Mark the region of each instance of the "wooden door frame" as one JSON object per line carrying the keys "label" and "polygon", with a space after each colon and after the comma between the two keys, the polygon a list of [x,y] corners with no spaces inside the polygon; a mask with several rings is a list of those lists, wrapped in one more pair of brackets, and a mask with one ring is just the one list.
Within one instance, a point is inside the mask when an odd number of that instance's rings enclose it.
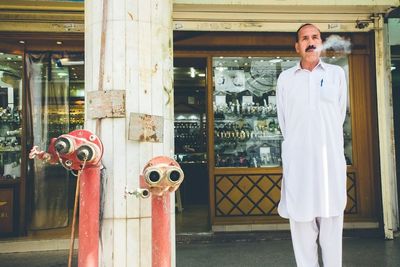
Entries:
{"label": "wooden door frame", "polygon": [[[344,217],[349,224],[360,222],[366,223],[361,227],[376,228],[381,224],[381,205],[379,163],[379,150],[377,141],[377,118],[375,80],[373,33],[342,33],[351,39],[354,48],[349,58],[349,77],[352,132],[353,152],[353,165],[348,166],[348,173],[354,173],[358,176],[366,174],[369,178],[360,181],[357,177],[357,214],[349,214]],[[282,56],[288,55],[294,56],[293,45],[295,41],[293,34],[283,33],[256,33],[242,32],[238,33],[220,32],[175,32],[174,55],[199,56],[207,57],[208,61],[207,80],[208,78],[207,99],[208,103],[212,103],[212,66],[211,57],[216,56],[269,56],[278,54]],[[234,170],[221,168],[217,170],[214,166],[214,160],[213,115],[212,105],[208,104],[208,136],[209,141],[208,150],[210,194],[210,215],[212,225],[219,225],[253,223],[280,223],[285,222],[278,217],[268,220],[264,218],[226,218],[215,218],[215,200],[214,193],[215,189],[213,180],[216,173],[241,173],[241,169]],[[280,168],[275,169],[253,169],[250,173],[264,173],[280,171]],[[232,43],[233,38],[237,41]]]}

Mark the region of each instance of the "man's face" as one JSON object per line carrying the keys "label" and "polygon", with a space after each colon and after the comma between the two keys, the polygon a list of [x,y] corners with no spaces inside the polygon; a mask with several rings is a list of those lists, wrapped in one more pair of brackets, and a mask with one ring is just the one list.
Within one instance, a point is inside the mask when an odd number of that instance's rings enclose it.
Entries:
{"label": "man's face", "polygon": [[315,26],[311,25],[307,25],[300,30],[298,34],[298,40],[295,45],[296,52],[300,55],[303,61],[310,62],[314,62],[318,60],[320,55],[321,51],[322,42],[319,30]]}

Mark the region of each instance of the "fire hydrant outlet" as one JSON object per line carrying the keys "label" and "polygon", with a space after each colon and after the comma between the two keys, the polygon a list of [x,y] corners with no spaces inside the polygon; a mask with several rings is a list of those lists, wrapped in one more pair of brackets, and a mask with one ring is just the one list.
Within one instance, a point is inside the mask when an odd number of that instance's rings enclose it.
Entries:
{"label": "fire hydrant outlet", "polygon": [[176,183],[180,181],[181,177],[183,178],[183,173],[182,175],[181,171],[175,170],[171,170],[169,173],[168,177],[171,182]]}
{"label": "fire hydrant outlet", "polygon": [[64,137],[59,137],[56,141],[54,146],[55,146],[56,151],[60,154],[67,154],[71,153],[73,149],[73,145],[72,141],[68,138]]}
{"label": "fire hydrant outlet", "polygon": [[152,170],[154,171],[150,171],[147,176],[150,183],[158,183],[160,181],[161,177],[160,173],[158,171]]}
{"label": "fire hydrant outlet", "polygon": [[81,161],[87,161],[89,162],[93,160],[94,156],[94,149],[91,147],[87,145],[83,145],[79,147],[77,151],[77,158]]}

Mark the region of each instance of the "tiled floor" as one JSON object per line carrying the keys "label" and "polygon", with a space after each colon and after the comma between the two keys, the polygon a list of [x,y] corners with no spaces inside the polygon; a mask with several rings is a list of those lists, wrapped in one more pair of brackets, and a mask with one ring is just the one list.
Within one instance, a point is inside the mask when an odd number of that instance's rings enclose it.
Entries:
{"label": "tiled floor", "polygon": [[176,212],[176,234],[183,233],[191,233],[208,232],[210,231],[209,218],[208,210],[208,206],[196,205],[190,206],[184,206],[182,212]]}
{"label": "tiled floor", "polygon": [[[277,240],[253,241],[248,241],[233,240],[230,242],[210,242],[198,244],[178,244],[176,248],[176,266],[179,267],[251,267],[270,266],[275,267],[291,267],[295,266],[295,260],[290,239],[283,240],[275,239]],[[386,240],[382,237],[378,238],[345,238],[343,245],[343,267],[398,267],[400,262],[400,244],[399,239],[391,240]],[[68,255],[68,250],[61,250],[59,251],[51,251],[20,253],[14,253],[0,254],[0,267],[59,267],[66,266]],[[75,253],[74,262],[73,266],[77,266],[76,259],[77,254]]]}
{"label": "tiled floor", "polygon": [[[69,248],[70,244],[71,226],[62,228],[54,229],[42,230],[34,231],[29,231],[27,236],[19,237],[0,238],[0,253],[13,252],[39,251],[54,250],[64,250]],[[77,248],[78,240],[78,226],[76,226],[75,233],[75,242],[74,247]]]}
{"label": "tiled floor", "polygon": [[[63,249],[68,249],[71,230],[71,226],[63,228],[35,231],[29,231],[28,236],[20,237],[0,238],[0,249],[3,253],[8,252],[18,252],[42,250]],[[186,234],[210,232],[209,222],[208,207],[206,206],[184,206],[182,213],[176,212],[176,234]],[[75,237],[78,238],[78,227],[75,228]],[[78,240],[76,238],[75,247],[77,247]]]}
{"label": "tiled floor", "polygon": [[[234,242],[222,243],[214,242],[202,244],[181,244],[177,246],[176,253],[177,257],[176,264],[177,267],[218,267],[222,266],[237,267],[258,267],[262,266],[283,267],[291,267],[296,266],[292,246],[290,240],[268,240],[270,241],[250,242]],[[386,240],[382,237],[380,238],[345,238],[343,244],[343,267],[396,267],[400,266],[400,240]]]}
{"label": "tiled floor", "polygon": [[[19,237],[17,237],[1,238],[0,241],[23,240],[32,240],[53,239],[66,239],[70,238],[71,230],[71,223],[69,226],[61,228],[54,229],[38,230],[29,230],[27,236]],[[78,225],[76,225],[75,228],[75,237],[78,237]]]}

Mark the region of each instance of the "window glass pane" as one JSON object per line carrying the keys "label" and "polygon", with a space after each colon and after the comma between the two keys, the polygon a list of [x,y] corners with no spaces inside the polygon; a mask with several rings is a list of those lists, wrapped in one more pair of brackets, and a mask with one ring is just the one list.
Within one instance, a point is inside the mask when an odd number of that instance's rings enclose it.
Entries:
{"label": "window glass pane", "polygon": [[[247,57],[213,57],[213,101],[214,123],[214,143],[215,167],[276,167],[281,166],[281,147],[282,137],[278,122],[276,108],[276,84],[278,76],[284,70],[292,67],[298,63],[298,57]],[[352,164],[351,131],[350,109],[348,109],[344,130],[346,159],[348,164]],[[347,57],[332,57],[322,59],[326,62],[343,66],[348,77],[348,62]]]}
{"label": "window glass pane", "polygon": [[214,107],[214,128],[215,162],[216,167],[277,167],[281,165],[280,148],[282,138],[277,119],[275,90],[277,77],[283,68],[288,68],[296,64],[293,58],[251,57],[214,57],[213,61]]}
{"label": "window glass pane", "polygon": [[[37,145],[41,149],[47,151],[52,138],[56,138],[75,129],[82,128],[83,124],[84,71],[84,55],[80,53],[46,53],[26,53],[26,60],[27,85],[25,89],[30,99],[27,106],[31,112],[33,145]],[[33,197],[30,228],[36,230],[63,227],[67,226],[69,222],[69,206],[68,198],[74,196],[69,194],[69,186],[75,182],[63,166],[46,164],[36,159],[31,170],[33,179],[32,185]]]}
{"label": "window glass pane", "polygon": [[21,175],[21,136],[22,130],[21,107],[22,95],[21,97],[22,87],[22,56],[0,52],[0,179],[19,179]]}

